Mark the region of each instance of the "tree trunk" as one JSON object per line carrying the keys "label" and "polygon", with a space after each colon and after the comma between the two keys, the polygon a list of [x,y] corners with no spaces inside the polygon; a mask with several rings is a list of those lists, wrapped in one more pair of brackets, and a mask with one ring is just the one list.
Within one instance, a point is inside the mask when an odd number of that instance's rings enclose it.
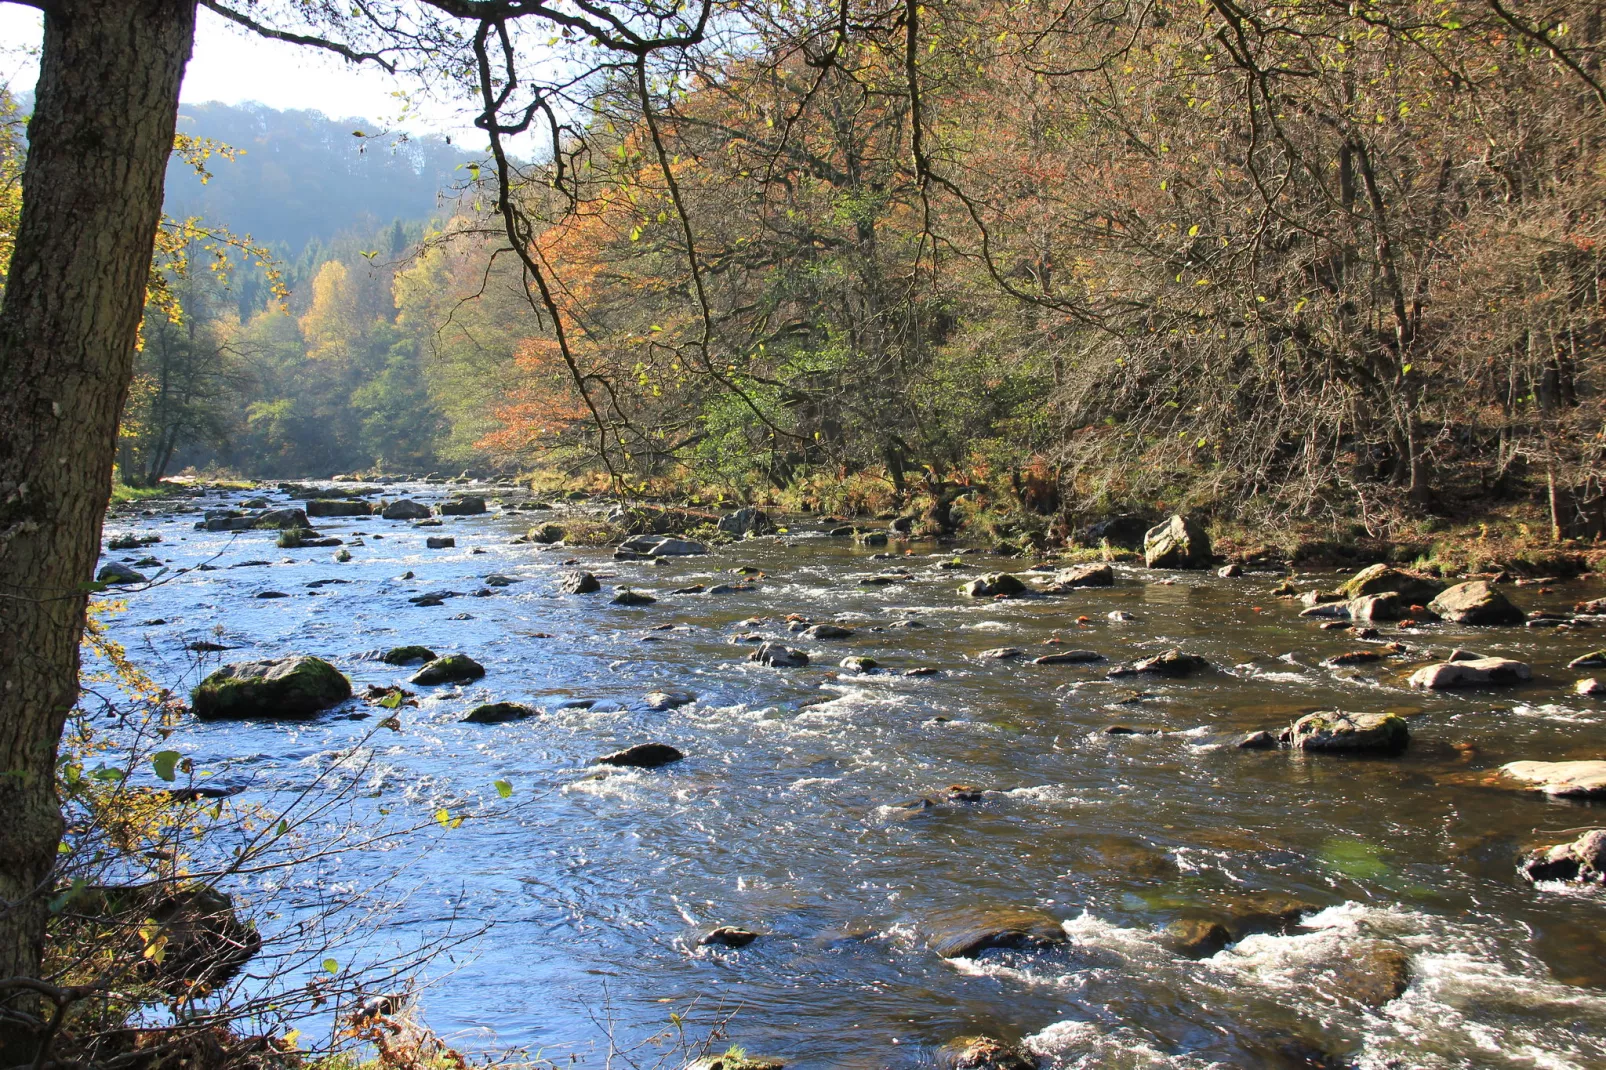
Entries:
{"label": "tree trunk", "polygon": [[[78,650],[110,485],[119,416],[127,393],[176,118],[179,87],[193,40],[196,0],[48,0],[35,111],[30,121],[21,217],[0,317],[0,514],[0,816],[0,978],[39,976],[51,875],[63,826],[55,786],[55,764],[63,723],[78,694]],[[12,989],[0,989],[0,1066],[23,1062],[37,1042],[29,1019],[34,1009]]]}

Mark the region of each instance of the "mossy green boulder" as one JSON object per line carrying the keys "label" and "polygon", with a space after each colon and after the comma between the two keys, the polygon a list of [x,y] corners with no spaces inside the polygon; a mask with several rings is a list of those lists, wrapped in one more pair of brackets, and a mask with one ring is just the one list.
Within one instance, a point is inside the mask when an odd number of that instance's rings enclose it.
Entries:
{"label": "mossy green boulder", "polygon": [[1414,604],[1426,605],[1443,590],[1445,585],[1433,579],[1382,564],[1375,564],[1361,570],[1338,587],[1335,593],[1350,600],[1370,595],[1378,595],[1391,592],[1400,595],[1406,606]]}
{"label": "mossy green boulder", "polygon": [[387,664],[399,666],[415,663],[426,663],[436,660],[437,656],[435,652],[426,647],[419,645],[407,645],[390,649],[382,654],[380,659]]}
{"label": "mossy green boulder", "polygon": [[464,683],[479,679],[485,675],[485,669],[478,662],[464,654],[449,654],[430,661],[411,678],[411,682],[420,685],[433,685],[449,683]]}
{"label": "mossy green boulder", "polygon": [[1389,713],[1349,713],[1327,711],[1309,714],[1296,721],[1290,729],[1289,742],[1295,748],[1310,751],[1393,754],[1406,749],[1410,735],[1408,725],[1400,715]]}
{"label": "mossy green boulder", "polygon": [[283,658],[225,665],[204,679],[192,692],[191,701],[196,716],[204,720],[233,719],[306,719],[351,697],[351,681],[330,663],[312,656],[293,656]]}

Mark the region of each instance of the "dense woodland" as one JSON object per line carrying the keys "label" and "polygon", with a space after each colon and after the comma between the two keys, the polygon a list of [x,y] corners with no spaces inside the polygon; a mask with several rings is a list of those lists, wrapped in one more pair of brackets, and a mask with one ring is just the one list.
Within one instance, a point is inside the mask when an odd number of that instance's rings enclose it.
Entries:
{"label": "dense woodland", "polygon": [[[858,30],[845,36],[817,11],[764,11],[739,62],[685,56],[641,91],[634,69],[607,75],[570,127],[561,160],[513,168],[512,194],[553,292],[538,302],[486,190],[438,144],[428,154],[303,117],[217,109],[225,127],[268,130],[235,161],[214,161],[200,206],[237,233],[312,240],[279,256],[289,296],[276,302],[257,271],[220,283],[197,269],[178,282],[183,317],[148,317],[142,367],[125,425],[124,478],[150,481],[178,463],[223,466],[251,475],[545,466],[660,486],[713,486],[757,498],[854,476],[939,499],[988,483],[1043,513],[1181,504],[1254,522],[1289,516],[1383,530],[1398,519],[1517,501],[1550,508],[1562,535],[1597,535],[1606,523],[1601,392],[1603,142],[1602,13],[1593,5],[1552,4],[1537,21],[1429,2],[1366,10],[1321,4],[1258,8],[1167,1],[1069,8],[983,3],[841,12]],[[437,212],[341,222],[306,205],[358,204],[396,171],[455,193]],[[348,194],[275,201],[266,151]],[[356,142],[368,163],[340,172],[316,164]]]}

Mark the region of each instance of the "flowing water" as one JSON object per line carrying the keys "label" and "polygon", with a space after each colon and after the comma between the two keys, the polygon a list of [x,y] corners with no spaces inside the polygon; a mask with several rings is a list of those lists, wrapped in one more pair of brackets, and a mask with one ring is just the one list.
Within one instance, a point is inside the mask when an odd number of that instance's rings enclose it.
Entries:
{"label": "flowing water", "polygon": [[[654,1032],[690,1003],[730,1020],[734,1040],[800,1068],[935,1066],[942,1043],[971,1032],[1024,1041],[1054,1067],[1606,1067],[1606,895],[1522,881],[1514,868],[1520,849],[1606,819],[1601,809],[1477,786],[1471,774],[1514,760],[1606,757],[1606,702],[1573,696],[1567,660],[1606,641],[1606,630],[1381,628],[1421,654],[1371,667],[1323,669],[1321,660],[1363,644],[1300,619],[1270,573],[1233,579],[1119,567],[1116,586],[1053,597],[978,602],[955,592],[966,577],[1031,564],[976,553],[951,570],[952,547],[893,543],[912,579],[876,587],[858,583],[893,564],[811,525],[665,564],[614,561],[609,551],[510,543],[549,512],[494,512],[424,528],[367,517],[320,520],[320,530],[347,539],[354,559],[336,564],[329,549],[278,550],[272,532],[207,533],[161,508],[110,520],[107,533],[161,534],[153,553],[182,574],[131,596],[110,631],[164,683],[186,687],[217,664],[303,652],[332,660],[359,686],[404,682],[409,674],[362,655],[404,643],[471,655],[489,671],[471,686],[415,687],[421,705],[400,710],[403,731],[375,736],[373,814],[487,813],[417,844],[338,856],[307,901],[358,887],[405,855],[408,896],[386,920],[391,931],[428,937],[453,921],[495,923],[420,995],[427,1021],[465,1044],[581,1052],[579,1065],[602,1065],[599,1020],[624,1041]],[[308,722],[184,722],[171,743],[222,782],[249,782],[249,795],[297,785],[372,728],[350,705]],[[1354,759],[1234,748],[1229,733],[1285,725],[1302,712],[1330,708],[1407,713],[1414,740],[1399,758]],[[944,960],[927,945],[937,919],[989,907],[1038,909],[1064,924],[1064,947]],[[1248,935],[1206,958],[1177,955],[1160,936],[1167,923],[1267,893],[1310,905],[1300,925]],[[1409,668],[1459,645],[1532,663],[1534,683],[1429,696],[1404,687]],[[1109,664],[1047,665],[977,659],[989,647],[1051,653],[1054,636],[1119,662],[1179,645],[1217,668],[1185,680],[1105,679]],[[1407,961],[1404,992],[1379,1004],[1345,979],[1379,950]],[[594,757],[647,740],[676,745],[688,758],[664,769],[598,771]],[[739,632],[764,632],[810,652],[809,666],[776,670],[751,663]],[[1506,589],[1522,609],[1561,608],[1606,592],[1594,581]],[[469,707],[491,700],[519,700],[549,711],[516,724],[460,724]],[[814,642],[788,632],[787,614],[852,626],[851,639]],[[604,594],[557,593],[568,558],[603,576]],[[699,934],[728,923],[762,934],[746,948],[698,947]],[[763,570],[745,592],[670,594],[686,584],[732,582],[740,565]],[[640,698],[659,687],[692,691],[695,703],[651,712]],[[608,605],[616,583],[658,593],[651,607]],[[889,672],[854,676],[836,667],[844,655],[870,655]],[[387,487],[386,494],[430,501],[447,487]],[[465,595],[417,608],[407,598],[441,588]],[[947,800],[956,783],[987,789],[976,802]],[[184,647],[201,639],[231,648],[199,659]],[[490,573],[520,581],[470,598]],[[1164,729],[1163,734],[1107,734],[1110,724]],[[454,535],[456,549],[426,550],[427,535]],[[593,709],[555,709],[565,699],[598,699]],[[211,495],[201,505],[235,504],[247,495]]]}

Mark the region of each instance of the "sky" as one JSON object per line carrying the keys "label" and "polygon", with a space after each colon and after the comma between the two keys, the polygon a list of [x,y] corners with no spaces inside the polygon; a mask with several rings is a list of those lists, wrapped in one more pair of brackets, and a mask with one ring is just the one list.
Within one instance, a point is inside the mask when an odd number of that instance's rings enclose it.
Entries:
{"label": "sky", "polygon": [[[333,118],[358,118],[388,130],[447,134],[467,148],[480,148],[484,140],[464,110],[419,96],[417,113],[398,125],[396,120],[402,109],[395,92],[418,89],[371,65],[357,67],[313,49],[263,39],[238,28],[203,8],[200,12],[195,47],[181,91],[181,104],[217,101],[233,105],[254,101],[280,110],[315,109]],[[14,94],[33,90],[38,74],[36,52],[42,36],[42,16],[37,10],[0,0],[0,77]]]}

